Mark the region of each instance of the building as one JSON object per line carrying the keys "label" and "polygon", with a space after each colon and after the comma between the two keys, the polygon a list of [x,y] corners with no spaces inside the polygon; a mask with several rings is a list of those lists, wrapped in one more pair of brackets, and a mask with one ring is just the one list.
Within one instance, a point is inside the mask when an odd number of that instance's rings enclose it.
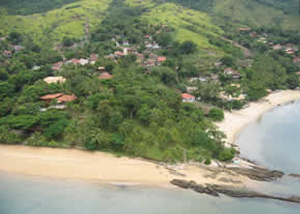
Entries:
{"label": "building", "polygon": [[282,50],[283,49],[282,45],[278,44],[273,46],[273,50]]}
{"label": "building", "polygon": [[295,52],[292,48],[288,48],[284,51],[288,54],[293,55]]}
{"label": "building", "polygon": [[66,95],[62,93],[58,93],[54,94],[50,94],[40,97],[41,100],[45,101],[48,106],[52,100],[57,100],[58,103],[64,103],[73,101],[77,99],[77,98],[74,94],[70,95]]}
{"label": "building", "polygon": [[194,103],[195,101],[195,96],[192,95],[188,93],[183,93],[182,96],[182,100],[183,102]]}
{"label": "building", "polygon": [[106,71],[105,67],[101,66],[102,67],[98,67],[97,70],[100,72],[106,72]]}
{"label": "building", "polygon": [[166,61],[166,57],[164,56],[158,56],[156,61],[156,65],[159,66],[165,61]]}
{"label": "building", "polygon": [[294,64],[299,63],[300,63],[300,57],[297,57],[293,58],[293,63],[296,63]]}
{"label": "building", "polygon": [[79,64],[83,66],[84,66],[88,64],[89,64],[89,60],[87,59],[80,58],[82,59],[79,60]]}
{"label": "building", "polygon": [[3,53],[3,56],[8,58],[12,57],[12,52],[7,50],[6,49]]}
{"label": "building", "polygon": [[207,78],[203,77],[192,77],[192,79],[191,77],[189,81],[192,82],[199,82],[197,81],[202,82],[206,82],[207,80]]}
{"label": "building", "polygon": [[24,49],[24,47],[19,45],[15,45],[11,46],[14,50],[16,52],[18,52]]}
{"label": "building", "polygon": [[247,27],[242,27],[244,28],[239,28],[239,31],[242,32],[247,32],[251,31],[251,28]]}
{"label": "building", "polygon": [[57,77],[49,76],[51,77],[46,77],[44,80],[45,82],[49,84],[54,83],[64,83],[66,80],[67,79],[61,76],[55,76]]}
{"label": "building", "polygon": [[114,77],[107,72],[104,72],[102,73],[98,76],[98,79],[111,79]]}
{"label": "building", "polygon": [[226,68],[224,71],[224,75],[230,76],[234,79],[238,79],[241,78],[241,74],[237,71],[229,67],[230,68]]}
{"label": "building", "polygon": [[73,94],[71,95],[63,95],[57,98],[58,103],[64,103],[73,101],[77,99],[77,97]]}
{"label": "building", "polygon": [[57,93],[55,94],[48,94],[41,97],[39,98],[44,101],[45,101],[48,106],[52,100],[54,100],[63,95],[62,93]]}
{"label": "building", "polygon": [[192,93],[198,90],[198,87],[187,87],[187,92]]}
{"label": "building", "polygon": [[117,51],[113,54],[117,57],[123,57],[124,55],[124,53],[120,51]]}
{"label": "building", "polygon": [[92,53],[90,56],[90,64],[94,65],[96,61],[97,61],[99,56],[97,55],[99,54]]}
{"label": "building", "polygon": [[58,62],[53,64],[51,69],[54,71],[57,71],[61,69],[63,65],[63,62]]}

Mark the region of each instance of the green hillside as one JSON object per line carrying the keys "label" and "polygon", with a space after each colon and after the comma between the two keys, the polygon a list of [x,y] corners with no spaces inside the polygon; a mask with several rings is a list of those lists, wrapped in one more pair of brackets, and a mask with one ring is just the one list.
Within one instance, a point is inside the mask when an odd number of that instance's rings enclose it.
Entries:
{"label": "green hillside", "polygon": [[215,0],[213,8],[213,14],[219,17],[226,18],[228,22],[230,20],[236,22],[246,24],[252,26],[278,27],[286,29],[299,29],[299,16],[295,10],[299,7],[295,7],[295,0],[291,1],[290,0],[290,4],[285,4],[280,6],[280,4],[272,4],[269,2],[274,2],[274,0],[270,1],[264,0]]}
{"label": "green hillside", "polygon": [[75,3],[68,4],[58,9],[54,9],[44,13],[39,13],[25,16],[1,14],[0,24],[2,33],[6,34],[12,31],[28,34],[36,41],[43,44],[47,44],[49,42],[56,42],[61,41],[64,36],[67,36],[77,38],[82,38],[84,35],[85,25],[88,20],[91,31],[97,24],[98,26],[106,15],[106,11],[111,1],[109,0],[82,0]]}

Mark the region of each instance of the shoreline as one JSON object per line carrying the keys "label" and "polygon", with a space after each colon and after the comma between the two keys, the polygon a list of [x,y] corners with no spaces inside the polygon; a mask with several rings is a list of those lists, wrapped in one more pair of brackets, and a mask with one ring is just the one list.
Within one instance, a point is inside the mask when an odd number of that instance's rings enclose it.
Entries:
{"label": "shoreline", "polygon": [[150,162],[139,158],[117,157],[111,154],[102,152],[92,152],[75,149],[68,149],[37,147],[31,147],[20,145],[6,145],[0,144],[0,172],[47,177],[55,179],[71,179],[94,182],[116,186],[148,186],[171,187],[170,181],[174,179],[191,179],[201,183],[217,184],[221,185],[228,184],[228,180],[236,186],[240,186],[249,180],[246,176],[229,175],[228,173],[220,173],[216,175],[211,171],[204,167],[198,166],[191,164],[172,166]]}
{"label": "shoreline", "polygon": [[[234,174],[223,171],[222,167],[214,166],[209,167],[198,164],[184,164],[173,166],[165,164],[154,163],[140,158],[116,157],[113,154],[101,152],[93,152],[74,149],[49,148],[41,147],[32,147],[20,145],[8,145],[0,144],[0,172],[4,172],[27,175],[39,176],[51,178],[80,180],[116,186],[148,186],[171,187],[170,181],[174,179],[181,179],[192,180],[198,183],[220,185],[231,185],[239,187],[250,185],[256,185],[257,183],[246,176],[238,174]],[[273,93],[261,100],[257,102],[250,103],[250,107],[237,111],[229,112],[225,112],[225,118],[222,122],[216,123],[220,130],[224,132],[227,136],[226,141],[233,144],[235,137],[243,127],[260,117],[264,113],[276,107],[300,98],[300,91],[287,90]],[[217,174],[215,169],[220,169]]]}
{"label": "shoreline", "polygon": [[249,103],[249,107],[240,110],[226,111],[224,113],[224,120],[220,122],[215,123],[221,132],[225,132],[226,136],[225,140],[226,144],[237,146],[235,142],[237,136],[241,131],[244,127],[260,118],[264,114],[273,109],[277,107],[296,100],[300,99],[300,90],[285,90],[283,91],[274,92],[265,97],[258,101]]}

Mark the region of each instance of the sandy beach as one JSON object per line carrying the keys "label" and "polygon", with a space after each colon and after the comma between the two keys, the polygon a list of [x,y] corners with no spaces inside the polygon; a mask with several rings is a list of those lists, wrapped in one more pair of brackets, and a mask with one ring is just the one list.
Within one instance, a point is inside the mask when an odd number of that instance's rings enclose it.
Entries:
{"label": "sandy beach", "polygon": [[[135,184],[162,186],[169,186],[169,182],[173,179],[182,179],[193,180],[199,183],[222,184],[243,185],[248,183],[249,179],[243,176],[230,174],[222,172],[217,174],[212,171],[205,168],[193,165],[168,166],[155,163],[140,159],[136,159],[125,157],[118,158],[111,154],[100,152],[92,152],[74,149],[59,149],[30,147],[18,145],[0,145],[0,171],[30,175],[86,180],[106,183],[111,184],[124,184],[137,185]],[[249,107],[239,111],[226,112],[224,121],[217,124],[222,131],[227,135],[227,141],[233,143],[236,134],[247,124],[255,120],[261,115],[267,111],[277,106],[300,98],[300,91],[292,91],[288,90],[270,94],[262,100],[254,103],[251,103]]]}
{"label": "sandy beach", "polygon": [[300,90],[285,90],[283,91],[273,92],[266,97],[259,101],[250,103],[248,107],[244,109],[230,112],[228,111],[225,112],[225,118],[222,122],[216,123],[220,130],[224,132],[227,136],[226,141],[230,144],[234,144],[235,138],[238,133],[248,124],[255,121],[262,115],[268,111],[278,106],[295,100],[300,99]]}
{"label": "sandy beach", "polygon": [[[242,182],[247,178],[240,176],[232,176],[222,173],[215,177],[211,176],[213,173],[203,168],[191,165],[185,165],[174,167],[171,170],[161,165],[143,160],[124,157],[119,158],[107,153],[99,152],[91,152],[73,149],[36,148],[18,145],[0,145],[0,171],[30,175],[34,175],[59,178],[66,178],[93,181],[117,185],[117,184],[138,185],[169,186],[169,182],[173,179],[185,179],[194,180],[200,183],[204,183],[225,184],[219,179],[224,178]],[[185,176],[180,175],[176,175],[176,173],[183,173]],[[177,171],[175,174],[173,170]]]}

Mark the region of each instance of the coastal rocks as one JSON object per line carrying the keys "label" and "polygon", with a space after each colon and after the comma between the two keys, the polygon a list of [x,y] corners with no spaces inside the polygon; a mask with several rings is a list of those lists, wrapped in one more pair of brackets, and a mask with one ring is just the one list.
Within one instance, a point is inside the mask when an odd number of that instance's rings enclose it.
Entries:
{"label": "coastal rocks", "polygon": [[299,178],[300,180],[300,175],[298,174],[289,174],[290,177]]}
{"label": "coastal rocks", "polygon": [[246,176],[253,180],[262,181],[272,181],[283,177],[284,173],[280,171],[274,170],[270,170],[260,167],[258,167],[254,166],[250,168],[232,167],[231,167],[226,168],[238,174]]}
{"label": "coastal rocks", "polygon": [[207,185],[197,184],[196,182],[177,179],[175,179],[170,182],[174,185],[184,189],[191,189],[201,194],[205,194],[217,197],[221,194],[226,195],[230,197],[241,198],[258,198],[269,199],[278,200],[295,203],[299,203],[300,205],[300,197],[296,196],[292,196],[287,198],[259,193],[254,191],[249,190],[243,187],[219,185],[205,184]]}

